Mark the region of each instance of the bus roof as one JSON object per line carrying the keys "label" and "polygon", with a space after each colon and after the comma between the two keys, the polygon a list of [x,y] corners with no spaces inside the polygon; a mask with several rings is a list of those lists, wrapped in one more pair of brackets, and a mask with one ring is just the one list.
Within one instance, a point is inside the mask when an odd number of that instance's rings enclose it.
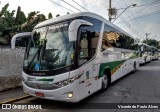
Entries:
{"label": "bus roof", "polygon": [[94,13],[88,12],[80,12],[78,13],[68,14],[66,15],[53,18],[40,23],[35,26],[34,28],[40,28],[41,27],[50,25],[55,23],[69,19],[73,19],[72,18],[85,16],[95,18],[106,23],[107,24],[115,28],[116,29],[117,29],[127,35],[133,38],[135,38],[129,34],[117,26],[107,20],[101,16]]}

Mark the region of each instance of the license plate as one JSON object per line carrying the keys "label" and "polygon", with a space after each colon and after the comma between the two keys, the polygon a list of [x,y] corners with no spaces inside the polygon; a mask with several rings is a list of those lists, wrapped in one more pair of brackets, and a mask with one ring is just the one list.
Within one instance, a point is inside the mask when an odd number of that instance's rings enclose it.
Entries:
{"label": "license plate", "polygon": [[44,93],[39,92],[35,92],[35,95],[39,97],[44,97]]}

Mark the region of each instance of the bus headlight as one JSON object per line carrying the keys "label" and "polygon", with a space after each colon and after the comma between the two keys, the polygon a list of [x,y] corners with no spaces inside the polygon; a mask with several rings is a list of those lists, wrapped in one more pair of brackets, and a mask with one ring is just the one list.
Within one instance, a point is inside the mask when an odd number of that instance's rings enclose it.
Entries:
{"label": "bus headlight", "polygon": [[73,97],[73,93],[68,93],[68,97],[71,98]]}
{"label": "bus headlight", "polygon": [[83,74],[84,72],[81,73],[73,77],[63,81],[55,83],[56,86],[61,87],[68,85],[72,83],[76,80],[80,78]]}

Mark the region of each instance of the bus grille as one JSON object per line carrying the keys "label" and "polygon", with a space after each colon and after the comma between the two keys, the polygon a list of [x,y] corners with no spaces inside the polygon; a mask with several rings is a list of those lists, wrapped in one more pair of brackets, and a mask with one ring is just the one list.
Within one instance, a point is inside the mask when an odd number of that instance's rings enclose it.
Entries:
{"label": "bus grille", "polygon": [[47,90],[52,90],[60,88],[59,87],[53,84],[39,84],[28,82],[24,82],[28,87],[36,89]]}

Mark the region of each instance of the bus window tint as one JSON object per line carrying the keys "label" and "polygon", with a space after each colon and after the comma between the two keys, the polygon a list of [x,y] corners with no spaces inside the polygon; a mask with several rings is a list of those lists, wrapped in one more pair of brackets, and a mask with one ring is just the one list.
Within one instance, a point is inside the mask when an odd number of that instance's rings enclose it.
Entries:
{"label": "bus window tint", "polygon": [[120,31],[119,31],[112,27],[106,24],[105,23],[103,34],[102,49],[102,51],[110,47],[114,47],[126,49],[130,49],[134,50],[137,49],[137,45],[134,44],[134,39]]}
{"label": "bus window tint", "polygon": [[95,55],[98,42],[100,32],[101,28],[101,24],[103,23],[98,20],[88,17],[84,17],[83,19],[92,23],[94,25],[92,26],[81,26],[79,31],[80,33],[80,41],[79,46],[80,44],[79,57],[79,65],[81,65],[89,60]]}
{"label": "bus window tint", "polygon": [[137,50],[138,49],[138,45],[136,43],[135,45],[135,40],[131,37],[130,36],[125,34],[120,31],[117,30],[118,39],[117,42],[117,47],[120,48],[129,49],[133,50]]}
{"label": "bus window tint", "polygon": [[102,44],[101,51],[102,51],[109,48],[113,46],[115,39],[115,32],[113,28],[105,24],[104,30],[103,33]]}

